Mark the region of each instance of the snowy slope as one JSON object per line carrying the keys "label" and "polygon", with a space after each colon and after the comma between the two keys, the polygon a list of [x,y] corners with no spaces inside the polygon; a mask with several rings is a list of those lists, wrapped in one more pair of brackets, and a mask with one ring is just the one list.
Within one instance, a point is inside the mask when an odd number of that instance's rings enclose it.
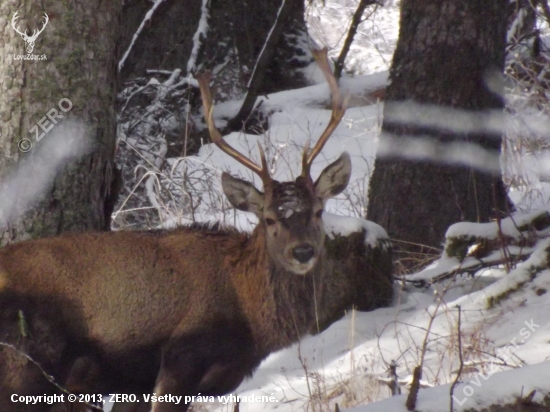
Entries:
{"label": "snowy slope", "polygon": [[[548,382],[550,382],[550,362],[543,362],[538,364],[511,371],[499,373],[493,375],[489,373],[471,381],[470,385],[460,384],[454,390],[454,412],[465,411],[498,403],[502,405],[514,403],[519,396],[525,396],[536,390],[535,395],[531,400],[542,403],[546,397],[550,394]],[[449,396],[451,383],[433,388],[420,390],[417,405],[418,410],[424,412],[439,412],[445,410],[450,410]],[[405,396],[399,395],[374,404],[349,409],[350,412],[407,412]],[[463,394],[474,392],[469,397]]]}

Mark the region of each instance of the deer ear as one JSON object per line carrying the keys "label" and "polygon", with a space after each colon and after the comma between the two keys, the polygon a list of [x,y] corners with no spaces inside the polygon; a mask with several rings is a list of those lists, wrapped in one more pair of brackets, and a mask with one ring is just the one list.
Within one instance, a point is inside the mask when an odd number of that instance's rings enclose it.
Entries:
{"label": "deer ear", "polygon": [[264,194],[256,189],[253,184],[241,179],[233,177],[229,174],[224,172],[222,175],[222,187],[225,194],[232,205],[236,208],[240,210],[255,213],[258,217],[262,217],[264,202]]}
{"label": "deer ear", "polygon": [[348,185],[351,173],[351,161],[348,153],[344,152],[337,160],[329,165],[324,169],[314,185],[317,195],[324,203],[329,199],[341,193],[346,187]]}

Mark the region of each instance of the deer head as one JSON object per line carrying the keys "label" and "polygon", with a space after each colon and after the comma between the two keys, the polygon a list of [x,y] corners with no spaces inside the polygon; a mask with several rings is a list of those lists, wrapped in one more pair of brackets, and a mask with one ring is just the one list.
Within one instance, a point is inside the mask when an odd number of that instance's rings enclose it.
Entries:
{"label": "deer head", "polygon": [[259,228],[265,230],[265,240],[268,253],[273,262],[286,270],[296,274],[305,274],[313,268],[323,254],[324,232],[322,219],[323,209],[327,200],[342,192],[348,184],[351,172],[351,162],[348,154],[344,153],[333,163],[324,169],[318,179],[314,183],[310,173],[311,165],[342,118],[346,110],[347,98],[342,99],[337,83],[330,69],[326,49],[312,51],[328,82],[332,93],[332,115],[328,125],[311,152],[307,144],[303,151],[301,175],[294,182],[278,182],[270,176],[264,151],[260,145],[261,166],[257,164],[229,145],[222,137],[213,120],[212,98],[209,87],[210,74],[197,75],[201,92],[207,125],[213,142],[223,151],[257,174],[263,182],[263,192],[259,191],[253,184],[225,173],[222,174],[222,188],[230,203],[237,209],[254,213],[259,218]]}
{"label": "deer head", "polygon": [[15,31],[20,34],[24,41],[26,45],[26,50],[28,54],[32,53],[34,48],[35,42],[40,33],[43,31],[48,23],[49,19],[48,15],[44,12],[44,21],[41,30],[34,30],[31,36],[27,35],[27,32],[21,32],[18,25],[16,27],[16,23],[18,12],[16,12],[12,19],[12,26]]}

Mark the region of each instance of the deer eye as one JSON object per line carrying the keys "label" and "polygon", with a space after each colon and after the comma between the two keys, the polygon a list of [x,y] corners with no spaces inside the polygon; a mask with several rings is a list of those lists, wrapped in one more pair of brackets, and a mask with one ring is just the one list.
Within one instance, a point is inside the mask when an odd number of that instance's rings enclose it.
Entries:
{"label": "deer eye", "polygon": [[315,217],[319,219],[322,218],[323,213],[323,209],[318,210],[315,214]]}
{"label": "deer eye", "polygon": [[270,218],[265,218],[265,223],[269,226],[271,226],[275,224],[277,222],[274,219]]}

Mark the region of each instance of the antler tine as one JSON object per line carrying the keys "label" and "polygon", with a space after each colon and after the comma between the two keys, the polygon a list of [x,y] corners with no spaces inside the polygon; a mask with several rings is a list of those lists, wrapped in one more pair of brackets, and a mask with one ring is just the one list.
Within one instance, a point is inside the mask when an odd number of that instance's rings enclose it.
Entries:
{"label": "antler tine", "polygon": [[311,51],[326,79],[329,85],[332,95],[332,114],[329,123],[314,147],[308,155],[309,144],[307,144],[304,150],[302,164],[302,176],[309,175],[311,165],[313,161],[323,148],[328,139],[332,134],[340,122],[346,110],[347,105],[349,98],[349,94],[342,99],[338,84],[331,70],[328,60],[327,49],[323,49]]}
{"label": "antler tine", "polygon": [[266,158],[262,147],[259,145],[261,161],[261,166],[260,166],[232,147],[224,140],[221,134],[215,125],[213,118],[213,111],[211,91],[209,86],[211,78],[211,73],[201,73],[194,75],[199,84],[205,115],[206,121],[212,141],[224,152],[260,176],[265,185],[270,179]]}

